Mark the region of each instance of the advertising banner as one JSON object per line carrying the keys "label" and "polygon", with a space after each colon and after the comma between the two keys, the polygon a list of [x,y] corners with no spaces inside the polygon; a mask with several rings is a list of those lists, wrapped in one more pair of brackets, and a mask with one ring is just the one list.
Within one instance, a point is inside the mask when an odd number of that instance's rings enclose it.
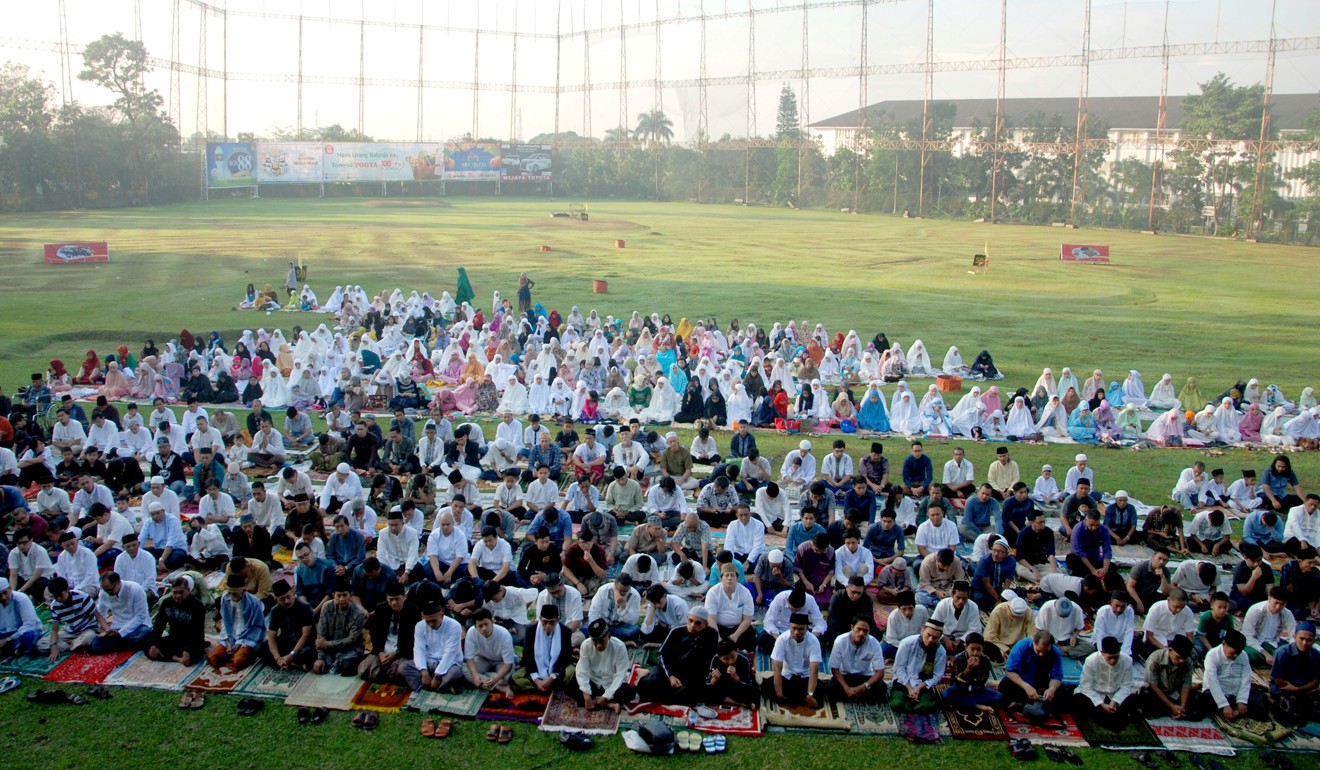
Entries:
{"label": "advertising banner", "polygon": [[1062,244],[1060,251],[1060,260],[1076,262],[1109,263],[1109,245],[1094,245]]}
{"label": "advertising banner", "polygon": [[99,262],[109,262],[108,242],[63,242],[65,243],[44,244],[44,256],[46,264],[65,264]]}
{"label": "advertising banner", "polygon": [[499,181],[501,174],[501,147],[498,143],[452,142],[444,144],[444,178],[456,180],[480,180]]}
{"label": "advertising banner", "polygon": [[207,183],[209,188],[227,188],[250,187],[256,185],[256,155],[253,145],[249,143],[207,143]]}
{"label": "advertising banner", "polygon": [[502,144],[500,158],[502,178],[507,181],[551,181],[553,177],[552,161],[553,157],[551,145],[525,144]]}
{"label": "advertising banner", "polygon": [[436,144],[378,143],[325,143],[322,149],[324,180],[330,182],[401,181],[422,181],[440,178],[438,162],[441,156],[441,146]]}
{"label": "advertising banner", "polygon": [[301,183],[320,183],[322,179],[321,144],[312,142],[262,142],[257,145],[257,181],[262,184]]}

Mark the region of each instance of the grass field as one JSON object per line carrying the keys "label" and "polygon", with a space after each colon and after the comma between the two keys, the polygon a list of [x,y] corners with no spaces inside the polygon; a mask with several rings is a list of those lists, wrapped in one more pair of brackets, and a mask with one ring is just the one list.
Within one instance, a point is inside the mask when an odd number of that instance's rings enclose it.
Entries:
{"label": "grass field", "polygon": [[[949,344],[958,344],[967,360],[987,347],[1006,376],[1000,390],[1032,385],[1041,368],[1071,366],[1080,378],[1097,366],[1115,379],[1129,367],[1141,370],[1149,388],[1167,370],[1179,382],[1193,374],[1207,395],[1255,375],[1295,398],[1317,373],[1303,330],[1319,309],[1312,252],[1299,247],[1250,245],[1214,240],[844,215],[828,212],[626,202],[592,203],[590,223],[550,219],[548,212],[565,204],[523,199],[337,200],[235,200],[160,208],[0,217],[0,255],[8,269],[0,293],[0,382],[11,392],[53,357],[75,370],[85,351],[171,338],[184,326],[197,334],[217,329],[231,342],[242,328],[320,324],[322,316],[279,313],[269,316],[233,311],[247,283],[281,285],[287,259],[306,259],[313,288],[324,299],[338,282],[360,283],[373,295],[383,287],[452,292],[457,265],[465,266],[484,306],[495,289],[511,296],[521,269],[536,281],[535,299],[566,314],[572,305],[618,316],[637,310],[768,324],[791,317],[869,338],[880,329],[905,347],[920,336],[937,366]],[[0,747],[47,767],[105,764],[220,766],[398,764],[465,753],[508,768],[561,765],[568,759],[547,736],[521,726],[512,747],[488,746],[479,723],[464,722],[445,744],[422,741],[412,717],[386,717],[374,734],[359,735],[341,714],[323,728],[298,728],[291,709],[272,708],[247,723],[234,715],[232,700],[218,697],[202,714],[175,715],[173,695],[117,690],[115,700],[82,708],[28,707],[20,695],[0,696]],[[783,735],[733,741],[725,765],[735,767],[854,766],[859,748],[891,764],[1003,767],[1013,764],[1002,745],[956,742],[933,751],[892,740]],[[1191,451],[1133,452],[1090,449],[1101,489],[1125,488],[1149,504],[1164,501],[1178,471],[1200,455]],[[110,264],[45,267],[39,245],[64,240],[109,240]],[[1012,451],[1029,483],[1045,461],[1065,468],[1074,449],[1017,445]],[[1111,245],[1114,265],[1090,266],[1059,263],[1058,246],[1063,241]],[[614,738],[580,760],[583,766],[650,767],[656,762],[630,753]],[[1233,449],[1207,462],[1213,467],[1264,469],[1268,454]],[[1292,457],[1308,492],[1320,478],[1320,457],[1313,453]],[[1136,767],[1123,754],[1083,751],[1087,767]],[[781,457],[798,437],[759,436],[763,452]],[[995,447],[963,443],[981,478]],[[991,273],[967,275],[971,255],[990,245]],[[1230,768],[1255,768],[1259,761],[1251,754],[1227,763]],[[891,460],[902,460],[905,441],[886,441]],[[590,296],[592,279],[609,280],[609,294]],[[937,464],[949,458],[949,446],[928,447]]]}

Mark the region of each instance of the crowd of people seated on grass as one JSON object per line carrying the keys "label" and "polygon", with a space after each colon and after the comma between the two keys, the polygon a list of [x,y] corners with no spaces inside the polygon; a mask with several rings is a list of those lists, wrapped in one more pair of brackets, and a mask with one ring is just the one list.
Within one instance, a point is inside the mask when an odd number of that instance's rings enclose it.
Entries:
{"label": "crowd of people seated on grass", "polygon": [[[219,334],[149,344],[139,359],[122,347],[103,366],[94,351],[76,374],[36,375],[0,436],[8,577],[0,579],[0,655],[143,650],[153,659],[238,671],[260,663],[314,674],[391,681],[415,690],[564,691],[585,707],[619,709],[635,701],[756,707],[762,703],[887,702],[897,713],[932,714],[944,701],[956,709],[1007,709],[1040,720],[1065,712],[1114,726],[1134,716],[1310,720],[1320,677],[1320,496],[1305,491],[1286,454],[1273,455],[1260,473],[1191,465],[1173,483],[1168,503],[1138,508],[1117,479],[1101,479],[1084,452],[1057,479],[1050,464],[1029,485],[1006,442],[980,475],[959,445],[942,443],[939,475],[920,437],[891,463],[883,442],[847,438],[848,426],[875,434],[1118,440],[1148,405],[1163,411],[1150,429],[1199,399],[1195,381],[1166,401],[1166,381],[1147,396],[1136,372],[1108,388],[1098,370],[1079,387],[1066,369],[1057,384],[1047,369],[1033,391],[1018,390],[1006,414],[997,386],[973,390],[947,410],[939,390],[916,395],[902,378],[958,370],[993,382],[997,374],[987,352],[967,368],[952,349],[938,371],[920,349],[906,353],[880,336],[803,334],[795,323],[727,332],[663,318],[602,319],[504,307],[487,323],[468,303],[399,293],[369,301],[357,287],[342,288],[319,310],[336,313],[344,332],[244,333],[231,354]],[[1191,418],[1181,437],[1231,440],[1215,409],[1295,410],[1280,436],[1315,410],[1309,388],[1296,406],[1254,381],[1237,386],[1212,410],[1212,433]],[[840,428],[839,438],[803,439],[774,465],[760,453],[754,426]],[[658,645],[659,664],[634,685],[627,645]],[[241,419],[216,403],[217,385],[252,407]],[[207,643],[208,613],[219,607],[220,641]],[[1076,684],[1061,675],[1065,658],[1084,661]],[[688,446],[666,423],[695,423]],[[499,415],[490,438],[472,413]],[[1002,681],[989,683],[992,664],[1004,667]],[[846,385],[867,382],[857,403]],[[224,573],[214,596],[205,577]],[[34,610],[50,607],[48,631]]]}

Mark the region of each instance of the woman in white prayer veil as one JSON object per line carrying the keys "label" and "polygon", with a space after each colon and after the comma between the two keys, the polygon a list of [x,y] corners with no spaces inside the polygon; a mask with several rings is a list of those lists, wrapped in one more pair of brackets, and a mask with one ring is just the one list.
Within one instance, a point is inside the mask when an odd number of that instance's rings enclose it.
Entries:
{"label": "woman in white prayer veil", "polygon": [[599,358],[603,361],[609,357],[609,347],[602,331],[598,329],[592,333],[588,347],[588,352],[590,356]]}
{"label": "woman in white prayer veil", "polygon": [[730,370],[724,368],[714,380],[722,397],[726,402],[732,396],[734,383],[733,375]]}
{"label": "woman in white prayer veil", "polygon": [[520,415],[529,413],[529,404],[528,389],[513,376],[506,377],[504,393],[499,403],[498,411],[502,413],[507,412]]}
{"label": "woman in white prayer veil", "polygon": [[1298,416],[1292,418],[1284,425],[1284,433],[1293,438],[1300,446],[1304,441],[1310,443],[1313,448],[1315,443],[1320,437],[1320,424],[1317,420],[1320,416],[1320,407],[1313,407],[1312,409],[1300,412]]}
{"label": "woman in white prayer veil", "polygon": [[[944,412],[953,434],[969,437],[973,437],[973,429],[984,426],[988,413],[988,406],[979,400],[972,403],[959,415],[955,417],[952,412]],[[923,410],[923,415],[928,417],[932,412],[936,402],[932,402],[931,410]]]}
{"label": "woman in white prayer veil", "polygon": [[1296,444],[1295,439],[1287,433],[1286,426],[1289,420],[1285,410],[1280,407],[1267,414],[1263,420],[1260,431],[1260,437],[1261,443],[1270,446],[1292,447]]}
{"label": "woman in white prayer veil", "polygon": [[[896,383],[895,391],[891,397],[889,407],[891,412],[898,407],[902,400],[902,395],[907,394],[913,395],[906,380],[901,380]],[[915,396],[914,398],[914,409],[916,405]]]}
{"label": "woman in white prayer veil", "polygon": [[[943,400],[931,402],[929,409],[923,412],[922,419],[922,427],[928,436],[938,438],[953,436],[954,430],[946,412]],[[977,412],[977,426],[984,418],[985,407],[983,403],[981,410]]]}
{"label": "woman in white prayer veil", "polygon": [[[1142,435],[1141,422],[1138,409],[1133,405],[1125,404],[1116,416],[1116,425],[1122,437],[1132,439],[1138,438]],[[1169,408],[1176,411],[1181,410],[1181,404],[1176,398]]]}
{"label": "woman in white prayer veil", "polygon": [[295,383],[299,381],[306,369],[302,360],[295,360],[293,367],[285,378],[285,384],[291,389]]}
{"label": "woman in white prayer veil", "polygon": [[880,380],[880,372],[878,358],[872,351],[868,350],[862,354],[859,369],[859,379],[869,381]]}
{"label": "woman in white prayer veil", "polygon": [[752,400],[748,394],[745,386],[740,382],[734,385],[732,396],[726,399],[726,413],[729,424],[737,422],[750,424],[753,406]]}
{"label": "woman in white prayer veil", "polygon": [[528,414],[550,415],[550,388],[545,382],[545,376],[537,372],[532,379],[533,384],[527,389]]}
{"label": "woman in white prayer veil", "polygon": [[583,417],[584,409],[589,399],[589,391],[584,383],[578,383],[573,393],[573,397],[570,409],[570,417],[575,420],[581,420]]}
{"label": "woman in white prayer veil", "polygon": [[668,379],[662,376],[657,379],[648,408],[643,413],[643,420],[650,422],[671,422],[681,406],[681,400],[679,396],[669,384]]}
{"label": "woman in white prayer veil", "polygon": [[308,369],[303,369],[300,373],[299,378],[290,385],[290,393],[291,405],[303,409],[309,408],[322,396],[319,384]]}
{"label": "woman in white prayer veil", "polygon": [[1015,398],[1006,420],[1005,431],[1007,436],[1021,439],[1034,437],[1037,433],[1030,409],[1025,399],[1019,396]]}
{"label": "woman in white prayer veil", "polygon": [[1241,442],[1241,436],[1238,426],[1242,415],[1237,409],[1232,399],[1225,397],[1214,411],[1215,421],[1215,429],[1220,441],[1230,444],[1235,444]]}
{"label": "woman in white prayer veil", "polygon": [[1251,378],[1242,394],[1242,400],[1246,403],[1255,403],[1260,404],[1262,399],[1262,395],[1259,378]]}
{"label": "woman in white prayer veil", "polygon": [[943,404],[943,398],[936,384],[931,384],[926,392],[923,396],[920,402],[919,408],[923,415],[926,414],[932,404],[937,401]]}
{"label": "woman in white prayer veil", "polygon": [[820,379],[824,382],[832,384],[836,384],[840,382],[841,368],[839,360],[834,351],[826,347],[826,349],[819,367],[819,371]]}
{"label": "woman in white prayer veil", "polygon": [[1036,432],[1044,437],[1053,438],[1069,438],[1067,423],[1068,415],[1059,398],[1056,394],[1050,397],[1049,401],[1044,408],[1036,424]]}
{"label": "woman in white prayer veil", "polygon": [[396,352],[406,344],[406,340],[402,332],[402,324],[392,324],[385,327],[380,340],[380,346],[382,350],[391,353]]}
{"label": "woman in white prayer veil", "polygon": [[632,411],[628,403],[628,396],[621,388],[615,387],[608,392],[600,405],[599,414],[602,418],[617,421],[622,421],[632,417]]}
{"label": "woman in white prayer veil", "polygon": [[1098,391],[1103,397],[1107,388],[1103,375],[1103,371],[1099,369],[1095,369],[1080,391],[1083,400],[1090,401]]}
{"label": "woman in white prayer veil", "polygon": [[1144,408],[1148,402],[1145,392],[1145,388],[1143,383],[1137,370],[1129,370],[1128,376],[1124,381],[1122,388],[1123,392],[1123,400],[1124,404],[1130,403],[1135,405],[1140,409]]}
{"label": "woman in white prayer veil", "polygon": [[334,335],[323,322],[310,335],[313,344],[318,355],[324,357],[330,350],[334,341]]}
{"label": "woman in white prayer veil", "polygon": [[1160,446],[1181,446],[1186,436],[1186,421],[1180,405],[1169,410],[1158,417],[1145,432],[1145,437]]}
{"label": "woman in white prayer veil", "polygon": [[820,380],[814,380],[811,385],[813,393],[812,417],[819,421],[829,421],[834,415],[833,406],[823,385]]}
{"label": "woman in white prayer veil", "polygon": [[1219,440],[1213,404],[1207,404],[1204,409],[1195,414],[1192,425],[1185,430],[1188,438],[1203,442],[1209,442]]}
{"label": "woman in white prayer veil", "polygon": [[969,393],[963,395],[953,408],[949,412],[950,419],[956,422],[961,419],[971,411],[976,403],[980,402],[981,394],[981,388],[978,386],[974,386]]}
{"label": "woman in white prayer veil", "polygon": [[932,369],[928,352],[921,339],[916,339],[906,354],[909,373],[915,376],[928,377],[934,374]]}
{"label": "woman in white prayer veil", "polygon": [[264,368],[261,383],[263,407],[274,410],[287,408],[291,403],[290,391],[287,384],[275,366],[269,365]]}
{"label": "woman in white prayer veil", "polygon": [[[1179,404],[1175,390],[1170,373],[1165,373],[1153,389],[1147,402],[1147,406],[1153,410],[1165,410],[1173,408]],[[1127,403],[1125,399],[1125,409]]]}
{"label": "woman in white prayer veil", "polygon": [[337,370],[325,365],[319,367],[317,382],[321,396],[328,400],[333,391],[337,386],[337,379],[331,372]]}
{"label": "woman in white prayer veil", "polygon": [[293,347],[293,356],[296,361],[307,361],[315,351],[315,345],[307,331],[300,332]]}
{"label": "woman in white prayer veil", "polygon": [[496,354],[491,361],[485,368],[485,375],[491,377],[493,382],[497,385],[497,389],[502,393],[507,385],[507,379],[513,375],[514,367],[504,363],[503,358],[500,354]]}
{"label": "woman in white prayer veil", "polygon": [[784,390],[791,400],[796,397],[798,390],[796,383],[790,372],[788,365],[782,358],[775,354],[775,358],[767,382],[771,384],[776,380],[780,382]]}
{"label": "woman in white prayer veil", "polygon": [[1081,389],[1079,382],[1069,367],[1064,367],[1059,378],[1058,388],[1060,394],[1067,394],[1069,387],[1073,388],[1075,392],[1080,393]]}
{"label": "woman in white prayer veil", "polygon": [[966,373],[967,370],[959,350],[956,346],[950,346],[945,355],[942,365],[941,370],[944,374],[960,376]]}
{"label": "woman in white prayer veil", "polygon": [[1297,406],[1298,411],[1313,409],[1318,406],[1314,388],[1309,386],[1302,389]]}
{"label": "woman in white prayer veil", "polygon": [[338,314],[342,307],[344,296],[344,286],[336,286],[331,295],[321,307],[322,310],[331,313]]}
{"label": "woman in white prayer veil", "polygon": [[1295,405],[1288,401],[1277,385],[1271,384],[1263,391],[1261,407],[1266,411],[1270,411],[1282,405],[1286,412],[1295,412]]}
{"label": "woman in white prayer veil", "polygon": [[[857,330],[849,330],[840,348],[839,355],[841,359],[845,359],[849,357],[860,358],[863,353],[863,348]],[[755,339],[755,324],[748,324],[748,336]]]}
{"label": "woman in white prayer veil", "polygon": [[1048,396],[1055,396],[1061,394],[1058,381],[1055,378],[1051,368],[1045,367],[1030,392],[1035,392],[1036,388],[1040,387],[1044,387]]}
{"label": "woman in white prayer veil", "polygon": [[457,307],[452,297],[448,291],[443,291],[438,303],[437,309],[441,316],[447,318],[451,317],[457,309]]}
{"label": "woman in white prayer veil", "polygon": [[922,420],[911,391],[905,391],[900,394],[896,394],[899,398],[890,410],[890,423],[893,432],[907,436],[916,435],[922,431]]}
{"label": "woman in white prayer veil", "polygon": [[398,379],[410,371],[410,365],[403,351],[395,350],[389,357],[382,367],[393,379]]}
{"label": "woman in white prayer veil", "polygon": [[561,377],[556,377],[551,384],[548,395],[548,412],[557,417],[570,417],[573,399],[573,392]]}
{"label": "woman in white prayer veil", "polygon": [[272,330],[270,335],[269,346],[272,351],[278,351],[281,346],[288,344],[282,330],[277,328]]}
{"label": "woman in white prayer veil", "polygon": [[304,310],[318,310],[319,308],[316,295],[309,285],[305,284],[300,294],[300,307]]}

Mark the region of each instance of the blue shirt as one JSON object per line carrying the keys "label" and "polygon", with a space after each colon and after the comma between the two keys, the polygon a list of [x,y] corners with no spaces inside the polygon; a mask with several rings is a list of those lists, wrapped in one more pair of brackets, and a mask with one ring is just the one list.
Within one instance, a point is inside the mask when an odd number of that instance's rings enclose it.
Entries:
{"label": "blue shirt", "polygon": [[924,454],[919,458],[910,455],[904,459],[902,471],[903,483],[909,487],[928,487],[933,479],[933,467],[930,458]]}
{"label": "blue shirt", "polygon": [[295,571],[297,593],[305,599],[315,608],[331,593],[335,579],[334,565],[328,560],[322,558],[316,560],[311,568],[299,563]]}
{"label": "blue shirt", "polygon": [[1000,503],[991,497],[987,502],[983,502],[975,495],[967,500],[963,514],[965,521],[980,529],[984,529],[993,523],[1000,513]]}
{"label": "blue shirt", "polygon": [[1089,530],[1084,523],[1080,523],[1073,527],[1071,539],[1071,552],[1095,563],[1112,558],[1112,540],[1109,530],[1103,524],[1094,533]]}
{"label": "blue shirt", "polygon": [[1035,509],[1035,503],[1030,497],[1020,502],[1014,495],[1005,500],[1001,506],[1001,520],[1005,528],[1010,524],[1015,525],[1019,530],[1026,529],[1027,515]]}
{"label": "blue shirt", "polygon": [[542,449],[539,443],[529,449],[528,460],[528,467],[533,473],[542,463],[548,467],[552,476],[559,473],[562,460],[562,454],[559,448],[553,444],[549,448]]}
{"label": "blue shirt", "polygon": [[827,532],[819,523],[815,523],[809,532],[800,521],[790,525],[786,539],[785,555],[796,554],[798,546],[812,540],[816,534],[823,534]]}
{"label": "blue shirt", "polygon": [[544,512],[537,513],[530,523],[529,532],[535,531],[539,527],[544,527],[548,530],[552,543],[561,543],[572,540],[572,520],[570,515],[565,511],[557,509],[558,513],[558,518],[556,522],[552,523],[545,517]]}
{"label": "blue shirt", "polygon": [[326,555],[335,566],[342,566],[351,570],[366,559],[365,537],[358,531],[350,528],[346,535],[341,535],[337,532],[330,536],[326,548]]}
{"label": "blue shirt", "polygon": [[[1279,475],[1275,474],[1273,462],[1264,472],[1262,480],[1262,486],[1269,487],[1275,496],[1281,498],[1287,494],[1287,489],[1289,485],[1296,486],[1298,483],[1298,479],[1295,473],[1290,470],[1286,476]],[[1261,497],[1266,497],[1262,492]]]}
{"label": "blue shirt", "polygon": [[187,550],[187,543],[179,519],[172,516],[167,513],[162,521],[158,523],[149,518],[145,522],[139,534],[140,541],[144,543],[151,541],[155,549],[162,550],[166,547],[179,550]]}
{"label": "blue shirt", "polygon": [[1050,680],[1062,681],[1061,650],[1053,644],[1049,653],[1043,657],[1037,654],[1032,638],[1027,638],[1018,641],[1011,649],[1005,665],[1005,671],[1015,673],[1034,688],[1041,691],[1047,688]]}
{"label": "blue shirt", "polygon": [[1262,546],[1268,543],[1275,542],[1282,543],[1284,538],[1284,522],[1283,517],[1277,513],[1275,524],[1272,528],[1264,523],[1263,516],[1268,511],[1256,510],[1248,515],[1243,526],[1242,541]]}
{"label": "blue shirt", "polygon": [[749,432],[745,436],[735,433],[730,440],[730,456],[736,458],[742,458],[747,457],[751,449],[756,449],[757,447],[755,436]]}
{"label": "blue shirt", "polygon": [[[1295,643],[1291,643],[1275,651],[1275,656],[1270,675],[1271,679],[1282,679],[1292,685],[1302,685],[1320,678],[1320,652],[1313,647],[1304,654],[1297,648]],[[1280,692],[1271,680],[1270,691],[1271,695],[1278,695]]]}
{"label": "blue shirt", "polygon": [[996,590],[1000,590],[1008,581],[1016,578],[1016,558],[1007,555],[1002,562],[995,563],[991,555],[987,555],[979,561],[974,572],[972,584],[974,590],[984,590],[981,580],[988,578],[991,584]]}
{"label": "blue shirt", "polygon": [[894,557],[897,552],[904,550],[904,537],[903,528],[896,524],[886,531],[881,524],[876,524],[869,527],[863,542],[863,546],[872,553],[873,557],[882,558]]}
{"label": "blue shirt", "polygon": [[1120,510],[1115,502],[1107,506],[1103,521],[1104,526],[1111,529],[1127,530],[1136,526],[1136,508],[1129,503],[1125,508]]}
{"label": "blue shirt", "polygon": [[8,512],[18,509],[25,510],[30,510],[29,506],[20,489],[14,486],[4,485],[0,487],[0,503],[3,507],[1,510]]}
{"label": "blue shirt", "polygon": [[844,511],[859,509],[866,513],[869,522],[874,522],[876,506],[876,495],[868,487],[866,492],[861,495],[857,495],[854,488],[849,488],[845,494],[844,501]]}

